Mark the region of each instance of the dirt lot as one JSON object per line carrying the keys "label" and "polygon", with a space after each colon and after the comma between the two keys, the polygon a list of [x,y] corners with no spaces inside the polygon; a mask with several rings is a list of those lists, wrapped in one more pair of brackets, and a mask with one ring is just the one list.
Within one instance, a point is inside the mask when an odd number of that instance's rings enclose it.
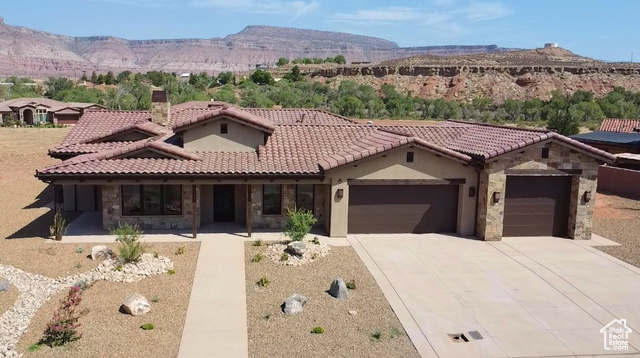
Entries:
{"label": "dirt lot", "polygon": [[[51,317],[60,300],[67,292],[62,292],[46,303],[37,313],[19,344],[19,351],[33,357],[109,357],[134,355],[140,357],[169,357],[177,355],[191,290],[200,243],[164,243],[151,245],[149,251],[168,257],[174,261],[175,275],[165,274],[148,278],[137,283],[127,284],[99,282],[87,290],[81,306],[89,309],[89,314],[80,320],[83,338],[67,347],[55,349],[44,347],[35,352],[24,352],[28,346],[38,341],[45,325]],[[58,161],[47,156],[47,150],[59,144],[70,129],[0,128],[0,264],[9,264],[29,272],[51,277],[65,276],[87,271],[98,265],[87,257],[92,245],[63,244],[46,240],[53,215],[47,204],[53,201],[53,193],[47,185],[34,178],[35,169],[54,164]],[[151,300],[157,296],[158,302],[152,303],[152,312],[139,318],[119,314],[118,309],[127,294],[137,292]],[[0,312],[12,305],[18,292],[13,286],[8,293],[0,293]],[[138,327],[144,323],[153,323],[156,328],[151,331],[143,331]],[[181,245],[186,247],[185,253],[181,255],[174,254]],[[83,247],[83,253],[77,253],[79,247]]]}
{"label": "dirt lot", "polygon": [[[333,247],[327,256],[307,265],[296,267],[278,265],[266,257],[256,264],[250,261],[256,253],[266,251],[266,246],[254,247],[246,243],[245,252],[248,332],[249,338],[249,352],[252,357],[418,357],[418,354],[372,276],[351,247]],[[305,306],[303,314],[296,316],[285,316],[280,306],[288,296],[298,293],[310,299]],[[327,293],[331,283],[338,276],[346,281],[355,280],[356,289],[349,292],[350,296],[347,300],[336,300]],[[265,289],[259,289],[255,283],[265,275],[271,282]],[[310,334],[311,330],[318,325],[324,329],[324,334]],[[356,315],[349,315],[350,310],[358,311]],[[376,333],[381,333],[379,339],[372,337]]]}
{"label": "dirt lot", "polygon": [[599,249],[609,254],[635,266],[640,268],[640,201],[602,194],[598,193],[596,198],[594,224],[594,232],[604,237],[622,244],[622,246],[608,247],[599,247]]}

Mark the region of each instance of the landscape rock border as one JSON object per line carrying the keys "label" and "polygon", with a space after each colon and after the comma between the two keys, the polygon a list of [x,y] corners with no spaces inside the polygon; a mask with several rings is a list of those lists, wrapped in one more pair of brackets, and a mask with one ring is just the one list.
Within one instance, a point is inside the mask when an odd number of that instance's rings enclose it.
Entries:
{"label": "landscape rock border", "polygon": [[54,295],[79,283],[91,284],[97,281],[126,282],[136,282],[150,276],[165,273],[173,269],[173,263],[170,259],[161,256],[157,258],[150,254],[143,254],[137,263],[125,263],[119,258],[105,260],[96,268],[88,272],[66,277],[51,278],[26,272],[9,265],[0,265],[0,276],[7,278],[20,292],[15,304],[0,316],[0,358],[21,356],[15,349],[20,338],[26,331],[32,318],[40,307]]}
{"label": "landscape rock border", "polygon": [[[306,243],[306,251],[300,256],[288,254],[288,245],[280,243],[275,243],[269,245],[265,252],[265,256],[269,258],[275,263],[285,266],[301,266],[313,262],[313,261],[326,256],[330,250],[330,246],[326,244],[321,244],[317,245],[312,243]],[[288,256],[287,260],[281,261],[282,253],[286,253]]]}

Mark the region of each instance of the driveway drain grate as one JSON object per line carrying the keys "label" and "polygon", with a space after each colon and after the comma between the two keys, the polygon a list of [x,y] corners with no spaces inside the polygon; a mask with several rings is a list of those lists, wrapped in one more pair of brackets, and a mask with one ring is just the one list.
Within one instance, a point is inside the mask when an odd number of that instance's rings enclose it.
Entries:
{"label": "driveway drain grate", "polygon": [[459,343],[469,342],[469,339],[462,333],[459,333],[455,334],[448,334],[449,338],[454,342]]}
{"label": "driveway drain grate", "polygon": [[481,332],[475,331],[470,331],[468,332],[472,339],[473,338],[475,340],[482,340],[483,338],[483,336],[479,333]]}

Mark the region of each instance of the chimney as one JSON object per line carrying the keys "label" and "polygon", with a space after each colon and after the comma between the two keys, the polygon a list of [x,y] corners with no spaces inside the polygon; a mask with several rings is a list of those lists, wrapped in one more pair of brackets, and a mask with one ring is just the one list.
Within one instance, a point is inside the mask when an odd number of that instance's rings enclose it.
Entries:
{"label": "chimney", "polygon": [[151,114],[152,122],[159,125],[166,126],[168,125],[170,117],[170,105],[168,92],[164,91],[154,90],[152,93]]}

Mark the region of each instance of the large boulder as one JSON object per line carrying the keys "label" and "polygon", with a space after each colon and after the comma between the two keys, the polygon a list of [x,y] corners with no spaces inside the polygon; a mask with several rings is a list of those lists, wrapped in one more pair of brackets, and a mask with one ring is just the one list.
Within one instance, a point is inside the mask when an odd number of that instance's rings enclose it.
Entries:
{"label": "large boulder", "polygon": [[307,301],[307,299],[304,295],[294,294],[286,299],[284,306],[284,313],[288,315],[295,315],[303,313],[303,308]]}
{"label": "large boulder", "polygon": [[139,316],[150,312],[151,308],[149,303],[145,297],[137,293],[132,293],[127,296],[124,301],[121,307],[122,311],[133,316]]}
{"label": "large boulder", "polygon": [[295,241],[288,244],[286,249],[284,250],[288,253],[296,256],[301,257],[305,254],[307,250],[307,244],[301,241]]}
{"label": "large boulder", "polygon": [[337,278],[337,279],[333,281],[330,287],[329,292],[330,295],[338,299],[344,299],[348,298],[348,293],[347,295],[348,290],[345,283],[341,278]]}
{"label": "large boulder", "polygon": [[10,284],[8,279],[3,279],[1,280],[0,281],[0,292],[4,292],[8,291],[10,287],[9,286]]}
{"label": "large boulder", "polygon": [[103,260],[111,259],[115,258],[115,255],[112,250],[105,246],[101,245],[97,246],[93,246],[91,252],[91,256],[92,260],[105,261]]}

